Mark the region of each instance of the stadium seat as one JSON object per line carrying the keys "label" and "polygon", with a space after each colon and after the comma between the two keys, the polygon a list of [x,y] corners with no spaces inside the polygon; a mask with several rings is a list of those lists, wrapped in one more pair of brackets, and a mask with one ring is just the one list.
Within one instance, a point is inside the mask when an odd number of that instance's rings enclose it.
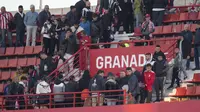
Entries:
{"label": "stadium seat", "polygon": [[3,93],[4,89],[4,84],[0,84],[0,93]]}
{"label": "stadium seat", "polygon": [[32,46],[26,46],[24,49],[24,54],[33,54],[34,47]]}
{"label": "stadium seat", "polygon": [[37,53],[41,52],[43,47],[41,46],[35,46],[34,49],[33,53],[35,54],[39,54]]}
{"label": "stadium seat", "polygon": [[162,34],[163,26],[158,26],[154,28],[156,29],[155,30],[153,34],[155,35],[159,35]]}
{"label": "stadium seat", "polygon": [[40,63],[40,58],[37,58],[36,65],[39,65]]}
{"label": "stadium seat", "polygon": [[7,59],[3,59],[1,60],[0,61],[0,68],[6,68],[8,65],[8,60]]}
{"label": "stadium seat", "polygon": [[178,13],[174,14],[171,14],[170,19],[169,23],[170,22],[178,22],[180,17],[180,14]]}
{"label": "stadium seat", "polygon": [[180,16],[179,21],[187,21],[189,19],[188,14],[189,13],[180,13]]}
{"label": "stadium seat", "polygon": [[137,36],[143,34],[141,32],[141,28],[140,27],[136,27],[135,29],[134,27],[134,32],[135,34],[133,35]]}
{"label": "stadium seat", "polygon": [[192,81],[200,81],[200,73],[195,73],[193,77]]}
{"label": "stadium seat", "polygon": [[1,74],[1,80],[6,80],[10,78],[10,71],[3,71]]}
{"label": "stadium seat", "polygon": [[17,71],[11,71],[11,79],[13,80],[15,76],[16,72]]}
{"label": "stadium seat", "polygon": [[178,24],[180,25],[173,25],[172,28],[172,32],[175,33],[180,33],[182,29],[182,24]]}
{"label": "stadium seat", "polygon": [[200,20],[200,12],[198,12],[198,15],[197,20]]}
{"label": "stadium seat", "polygon": [[0,105],[5,105],[5,101],[3,97],[0,97]]}
{"label": "stadium seat", "polygon": [[198,14],[198,12],[190,12],[188,15],[188,19],[192,21],[197,20]]}
{"label": "stadium seat", "polygon": [[186,95],[186,87],[178,87],[180,88],[176,88],[176,92],[175,97],[182,97]]}
{"label": "stadium seat", "polygon": [[24,52],[24,47],[16,47],[15,51],[15,55],[22,55]]}
{"label": "stadium seat", "polygon": [[0,56],[4,55],[5,54],[5,50],[7,49],[4,48],[0,48]]}
{"label": "stadium seat", "polygon": [[196,88],[195,86],[190,86],[192,87],[187,87],[186,96],[193,96],[195,94]]}
{"label": "stadium seat", "polygon": [[197,27],[196,24],[191,24],[190,31],[195,32]]}
{"label": "stadium seat", "polygon": [[163,32],[164,34],[168,34],[172,33],[172,25],[166,25],[168,26],[163,26]]}
{"label": "stadium seat", "polygon": [[162,21],[166,22],[170,21],[170,19],[171,15],[169,14],[164,16],[164,20]]}
{"label": "stadium seat", "polygon": [[8,62],[8,67],[17,67],[17,59],[9,59]]}
{"label": "stadium seat", "polygon": [[200,86],[196,86],[195,95],[198,96],[200,95]]}
{"label": "stadium seat", "polygon": [[7,56],[10,55],[13,55],[15,51],[15,47],[9,47],[7,48],[6,49],[5,55]]}
{"label": "stadium seat", "polygon": [[21,66],[22,67],[27,65],[27,58],[19,58],[18,61],[17,66]]}
{"label": "stadium seat", "polygon": [[27,65],[28,66],[32,65],[36,65],[37,58],[28,58]]}

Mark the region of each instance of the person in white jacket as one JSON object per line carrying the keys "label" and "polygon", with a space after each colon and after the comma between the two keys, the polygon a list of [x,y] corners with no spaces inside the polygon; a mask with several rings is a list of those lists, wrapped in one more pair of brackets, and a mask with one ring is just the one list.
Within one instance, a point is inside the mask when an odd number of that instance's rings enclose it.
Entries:
{"label": "person in white jacket", "polygon": [[[36,94],[46,94],[51,93],[50,85],[45,81],[45,78],[41,79],[41,82],[38,83],[36,89]],[[38,102],[40,106],[41,110],[43,108],[47,108],[47,103],[48,105],[50,96],[48,95],[39,95]]]}

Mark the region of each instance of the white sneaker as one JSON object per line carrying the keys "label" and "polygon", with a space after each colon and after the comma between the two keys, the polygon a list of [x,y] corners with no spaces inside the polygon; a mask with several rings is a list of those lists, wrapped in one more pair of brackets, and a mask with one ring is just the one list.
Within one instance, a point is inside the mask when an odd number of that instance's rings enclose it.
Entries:
{"label": "white sneaker", "polygon": [[123,33],[124,34],[126,34],[125,30]]}
{"label": "white sneaker", "polygon": [[119,33],[120,32],[116,31],[115,35],[118,35]]}

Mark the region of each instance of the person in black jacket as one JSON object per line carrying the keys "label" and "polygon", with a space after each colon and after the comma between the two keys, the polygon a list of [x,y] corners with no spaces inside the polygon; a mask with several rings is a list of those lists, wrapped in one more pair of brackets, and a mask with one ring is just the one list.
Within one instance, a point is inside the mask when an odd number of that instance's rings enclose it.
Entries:
{"label": "person in black jacket", "polygon": [[[107,81],[105,83],[105,90],[118,90],[119,89],[119,85],[116,80],[114,74],[110,72],[111,73],[108,73],[107,77]],[[116,105],[116,100],[119,99],[119,92],[106,92],[105,94],[105,98],[107,102],[107,106],[111,106]]]}
{"label": "person in black jacket", "polygon": [[91,79],[89,72],[89,70],[85,70],[83,75],[81,79],[79,81],[79,90],[82,91],[85,89],[88,89],[89,88],[89,84]]}
{"label": "person in black jacket", "polygon": [[166,60],[166,56],[165,55],[161,50],[161,49],[160,45],[156,45],[155,51],[153,55],[153,60],[157,60],[158,58],[158,56],[163,56],[164,60]]}
{"label": "person in black jacket", "polygon": [[29,78],[28,83],[28,93],[35,93],[35,88],[36,90],[35,86],[37,82],[40,78],[40,77],[36,70],[35,71],[35,67],[32,65],[27,68],[29,68],[28,73]]}
{"label": "person in black jacket", "polygon": [[39,72],[40,76],[43,77],[49,75],[52,71],[52,57],[49,56],[48,58],[48,55],[46,53],[41,51],[39,54],[40,59]]}
{"label": "person in black jacket", "polygon": [[86,5],[86,1],[89,1],[87,0],[82,0],[78,1],[75,5],[77,16],[77,20],[80,20],[82,15],[82,10]]}
{"label": "person in black jacket", "polygon": [[[64,54],[63,52],[64,56],[64,59],[68,60],[68,61],[68,63],[66,63],[69,68],[69,71],[74,69],[73,68],[74,57],[71,56],[75,53],[76,39],[76,37],[72,34],[72,30],[70,29],[68,29],[66,33],[66,35],[65,39],[62,44],[63,44],[64,50]],[[69,60],[67,59],[71,59]]]}
{"label": "person in black jacket", "polygon": [[152,13],[153,17],[153,22],[155,25],[156,26],[161,26],[163,21],[165,10],[165,9],[168,4],[168,0],[153,0],[153,10],[152,8],[153,14]]}
{"label": "person in black jacket", "polygon": [[143,0],[144,7],[145,11],[145,14],[149,14],[151,17],[152,19],[152,10],[153,0]]}
{"label": "person in black jacket", "polygon": [[183,61],[182,59],[183,63],[182,61],[183,67],[184,68],[189,69],[190,65],[190,60],[192,45],[193,35],[191,31],[189,30],[189,26],[187,23],[184,27],[184,31],[181,32],[182,40],[183,40],[182,43],[182,53]]}
{"label": "person in black jacket", "polygon": [[43,27],[43,26],[47,19],[49,19],[51,17],[51,13],[49,11],[49,6],[47,5],[45,5],[44,10],[40,12],[38,16],[38,20],[40,28]]}
{"label": "person in black jacket", "polygon": [[200,23],[197,23],[197,26],[195,34],[194,43],[194,54],[195,64],[195,68],[192,70],[200,70],[199,60],[200,54],[199,56],[200,50]]}
{"label": "person in black jacket", "polygon": [[[157,60],[154,64],[153,71],[155,72],[156,76],[154,84],[156,93],[156,101],[154,102],[158,102],[162,100],[163,100],[164,97],[163,96],[164,83],[165,77],[167,73],[166,73],[169,68],[166,60],[164,60],[163,55],[158,55],[158,59]],[[161,99],[160,96],[160,92],[161,94]]]}
{"label": "person in black jacket", "polygon": [[77,20],[76,9],[76,7],[74,6],[70,6],[70,12],[67,13],[66,18],[72,26],[73,25],[74,25]]}
{"label": "person in black jacket", "polygon": [[16,25],[16,37],[17,35],[16,45],[17,47],[22,46],[24,46],[24,42],[25,28],[24,20],[25,14],[23,12],[23,6],[20,5],[18,8],[18,12],[14,15],[14,21]]}
{"label": "person in black jacket", "polygon": [[[89,90],[92,91],[100,91],[105,90],[105,82],[103,77],[104,75],[104,71],[103,70],[99,70],[95,76],[91,79],[89,86]],[[93,93],[91,94],[92,96],[92,105],[93,107],[98,105],[101,106],[103,105],[103,98],[101,92],[100,95],[100,99],[99,97],[100,100],[97,104],[98,94],[97,93]]]}

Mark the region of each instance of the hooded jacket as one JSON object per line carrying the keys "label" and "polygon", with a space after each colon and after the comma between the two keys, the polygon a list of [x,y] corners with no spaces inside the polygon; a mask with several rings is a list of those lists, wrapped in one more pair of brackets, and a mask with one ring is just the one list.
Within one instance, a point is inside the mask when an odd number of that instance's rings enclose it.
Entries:
{"label": "hooded jacket", "polygon": [[157,60],[154,65],[153,70],[156,74],[156,77],[162,77],[166,76],[167,68],[168,70],[168,65],[166,61],[164,60],[161,61]]}
{"label": "hooded jacket", "polygon": [[[108,79],[105,83],[105,90],[118,90],[119,89],[119,85],[116,81],[112,79]],[[119,95],[119,92],[106,92],[105,94],[106,98],[111,99],[118,99]]]}
{"label": "hooded jacket", "polygon": [[51,93],[50,85],[46,82],[45,81],[41,81],[41,82],[37,84],[36,90],[36,94],[40,94]]}

